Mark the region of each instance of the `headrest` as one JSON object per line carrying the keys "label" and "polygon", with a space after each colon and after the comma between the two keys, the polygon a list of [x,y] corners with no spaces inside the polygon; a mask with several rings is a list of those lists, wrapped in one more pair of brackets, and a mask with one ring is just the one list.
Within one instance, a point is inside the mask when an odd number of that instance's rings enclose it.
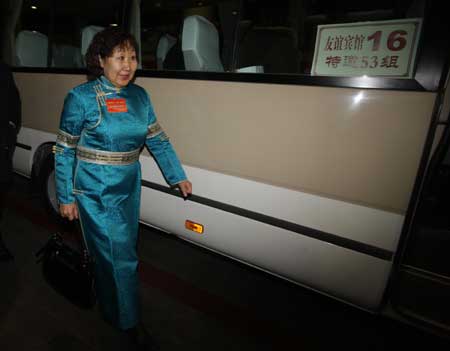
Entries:
{"label": "headrest", "polygon": [[177,39],[169,34],[165,34],[163,35],[162,35],[158,42],[156,53],[158,70],[163,68],[163,63],[169,50],[174,46],[177,41]]}
{"label": "headrest", "polygon": [[96,26],[91,25],[83,28],[81,34],[81,54],[83,58],[86,54],[88,48],[92,40],[95,35],[96,34],[104,29],[104,27]]}
{"label": "headrest", "polygon": [[80,51],[80,49],[76,47],[68,45],[59,45],[61,46],[53,45],[53,67],[82,67],[82,61]]}
{"label": "headrest", "polygon": [[182,39],[182,48],[186,70],[209,71],[221,72],[224,71],[220,57],[219,40],[218,32],[214,25],[202,16],[194,15],[185,18],[183,26]]}

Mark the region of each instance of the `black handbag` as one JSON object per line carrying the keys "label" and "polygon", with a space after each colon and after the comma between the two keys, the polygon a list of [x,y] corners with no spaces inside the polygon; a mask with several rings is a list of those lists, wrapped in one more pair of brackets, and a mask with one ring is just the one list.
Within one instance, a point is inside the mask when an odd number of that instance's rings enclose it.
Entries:
{"label": "black handbag", "polygon": [[94,287],[94,263],[85,246],[82,239],[81,242],[82,250],[77,250],[65,242],[61,234],[55,233],[50,238],[44,246],[36,254],[38,263],[42,263],[42,269],[43,275],[47,283],[56,291],[66,298],[72,303],[77,306],[84,309],[90,309],[95,305],[96,299]]}

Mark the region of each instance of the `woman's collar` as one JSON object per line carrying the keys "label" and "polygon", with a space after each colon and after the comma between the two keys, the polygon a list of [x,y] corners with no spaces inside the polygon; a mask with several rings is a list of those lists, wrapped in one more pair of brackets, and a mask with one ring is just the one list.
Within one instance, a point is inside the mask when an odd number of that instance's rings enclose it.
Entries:
{"label": "woman's collar", "polygon": [[115,91],[118,93],[123,89],[127,87],[124,87],[120,88],[113,85],[108,78],[107,78],[103,75],[101,75],[98,79],[102,85],[106,88],[110,90],[114,90]]}

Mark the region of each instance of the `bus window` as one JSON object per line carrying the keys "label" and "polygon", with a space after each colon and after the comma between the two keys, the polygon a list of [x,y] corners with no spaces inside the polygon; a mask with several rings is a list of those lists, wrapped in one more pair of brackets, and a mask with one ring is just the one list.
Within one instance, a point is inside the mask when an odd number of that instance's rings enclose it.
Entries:
{"label": "bus window", "polygon": [[[84,54],[94,34],[105,27],[122,25],[122,19],[121,14],[122,6],[122,0],[112,0],[108,2],[108,6],[104,6],[104,2],[83,0],[63,2],[39,1],[24,0],[20,12],[14,31],[11,31],[11,35],[15,40],[15,48],[3,48],[2,56],[9,57],[8,51],[12,51],[15,58],[11,63],[16,66],[35,67],[78,68],[84,67]],[[20,1],[15,3],[20,7]]]}
{"label": "bus window", "polygon": [[243,67],[256,66],[262,66],[265,73],[298,73],[301,53],[299,46],[298,23],[301,13],[300,6],[301,2],[285,0],[275,2],[269,1],[243,1],[243,7],[239,23],[235,68],[239,69]]}
{"label": "bus window", "polygon": [[47,67],[48,57],[48,52],[49,40],[48,42],[50,15],[50,3],[48,0],[40,2],[37,4],[29,0],[24,0],[22,6],[21,13],[15,31],[10,33],[15,39],[14,56],[13,64],[17,66],[38,67]]}
{"label": "bus window", "polygon": [[[222,72],[228,69],[229,56],[233,42],[234,27],[226,25],[229,21],[220,14],[224,8],[228,8],[233,1],[183,1],[176,3],[170,3],[159,1],[142,1],[141,24],[142,69],[208,71]],[[228,28],[225,34],[223,28]]]}
{"label": "bus window", "polygon": [[103,2],[84,0],[73,2],[55,2],[54,29],[52,39],[52,67],[84,67],[84,56],[91,40],[97,32],[108,26],[117,26],[121,25],[121,19],[120,15],[121,7],[121,0],[116,0],[108,1],[107,7]]}
{"label": "bus window", "polygon": [[244,0],[239,25],[237,47],[234,64],[237,68],[256,65],[263,66],[266,73],[289,73],[309,75],[311,71],[318,27],[320,25],[375,21],[423,17],[424,1],[415,1],[411,0],[401,1],[388,0],[373,2],[357,2],[349,0],[337,2],[324,0],[315,1],[311,0],[299,1],[281,0],[276,2],[265,0]]}

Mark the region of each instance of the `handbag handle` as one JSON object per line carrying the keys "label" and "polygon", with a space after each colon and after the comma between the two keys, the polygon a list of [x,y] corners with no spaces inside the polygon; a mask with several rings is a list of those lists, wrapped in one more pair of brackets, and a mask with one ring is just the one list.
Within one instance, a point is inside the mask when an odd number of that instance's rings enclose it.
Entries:
{"label": "handbag handle", "polygon": [[75,220],[78,233],[78,238],[84,255],[89,255],[89,250],[88,252],[87,244],[85,239],[84,234],[81,223],[80,219],[76,219],[78,220]]}
{"label": "handbag handle", "polygon": [[[61,245],[63,242],[63,236],[58,232],[53,234],[52,234],[50,238],[35,254],[36,259],[36,263],[40,263],[43,259],[45,255],[45,253],[51,246],[56,245]],[[80,220],[76,220],[75,227],[76,225],[77,231],[76,240],[79,244],[81,249],[84,260],[84,264],[88,264],[92,260],[89,253],[83,232]]]}

